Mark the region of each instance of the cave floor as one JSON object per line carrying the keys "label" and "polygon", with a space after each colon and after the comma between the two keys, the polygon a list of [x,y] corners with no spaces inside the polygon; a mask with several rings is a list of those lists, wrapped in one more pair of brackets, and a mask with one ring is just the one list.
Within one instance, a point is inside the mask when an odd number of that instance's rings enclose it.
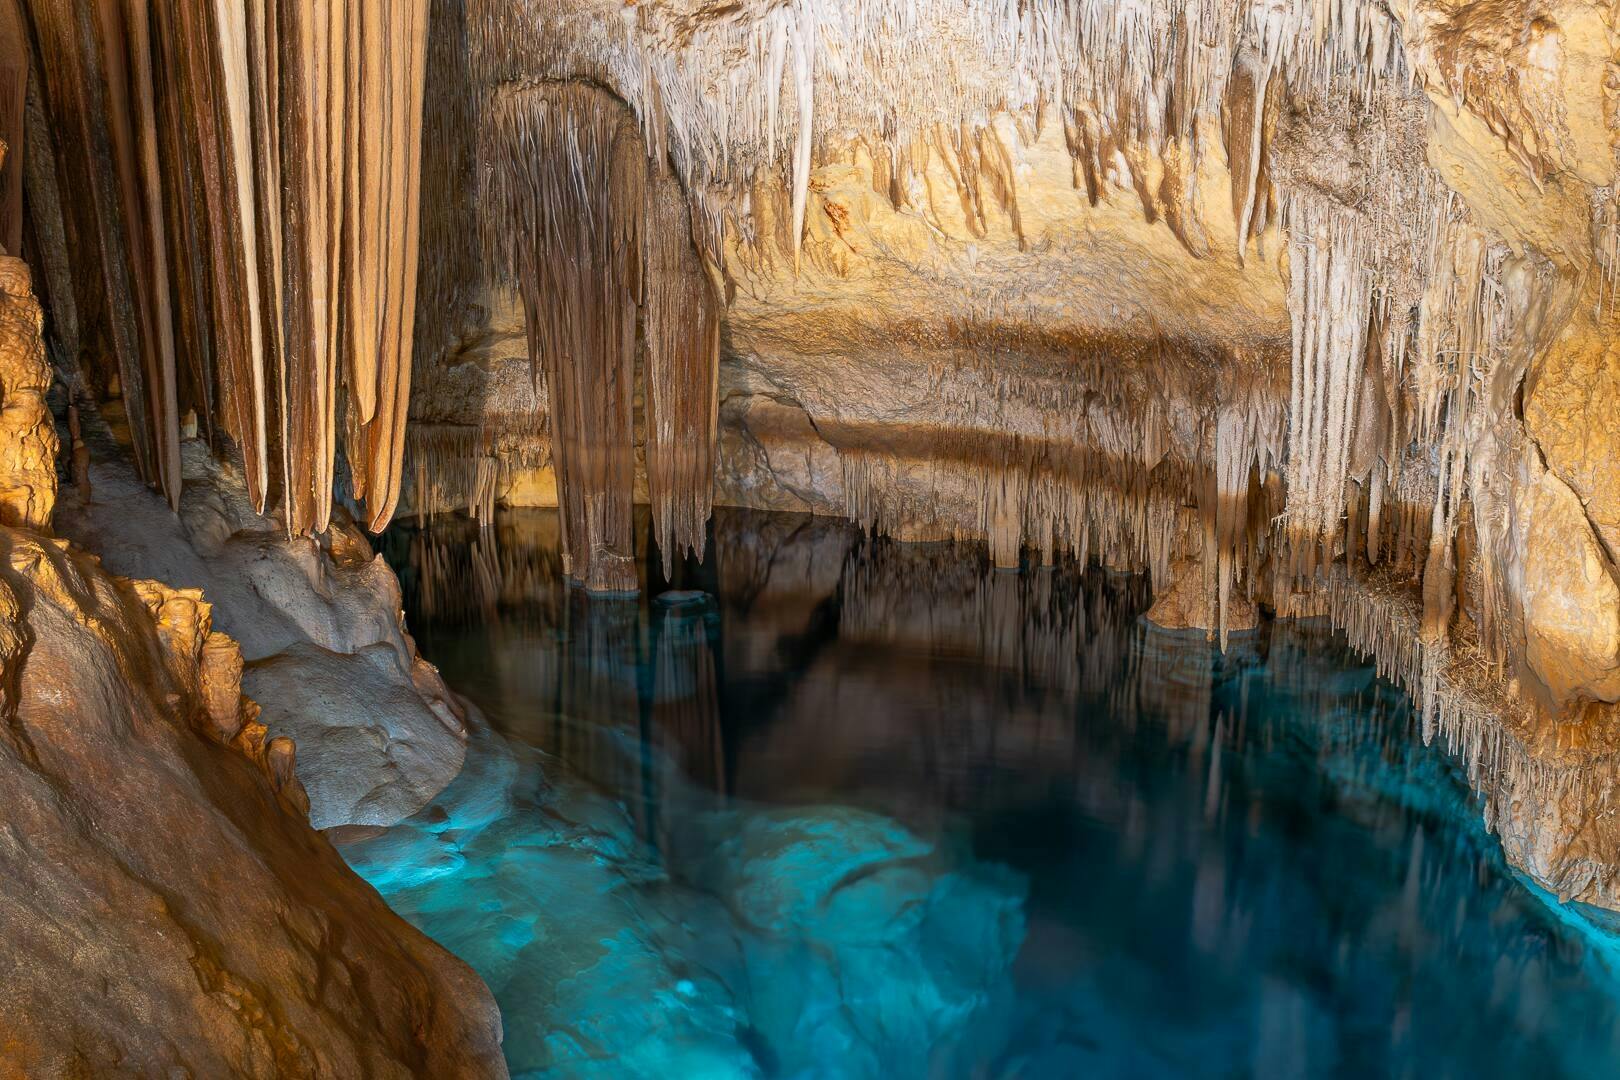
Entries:
{"label": "cave floor", "polygon": [[342,850],[399,912],[475,967],[501,1004],[514,1076],[989,1076],[1613,1075],[1620,1067],[1620,940],[1512,873],[1462,778],[1438,747],[1423,747],[1409,700],[1321,625],[1267,621],[1220,652],[1201,637],[1151,628],[1142,579],[1069,566],[995,572],[970,545],[894,545],[821,518],[719,511],[704,564],[685,563],[668,582],[648,557],[640,599],[591,598],[563,583],[553,513],[508,513],[482,534],[461,521],[395,529],[382,545],[405,585],[408,616],[423,652],[486,718],[461,778],[421,815]]}

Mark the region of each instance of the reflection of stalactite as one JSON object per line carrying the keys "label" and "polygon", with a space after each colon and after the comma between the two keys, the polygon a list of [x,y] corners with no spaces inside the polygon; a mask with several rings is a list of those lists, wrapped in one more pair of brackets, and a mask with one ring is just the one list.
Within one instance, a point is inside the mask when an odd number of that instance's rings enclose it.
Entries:
{"label": "reflection of stalactite", "polygon": [[502,93],[492,108],[489,244],[523,296],[531,359],[545,379],[569,573],[595,591],[632,591],[637,587],[630,524],[634,476],[632,416],[638,316],[645,315],[648,362],[649,471],[666,566],[678,548],[702,549],[702,526],[710,501],[718,354],[718,315],[710,286],[693,252],[689,219],[675,190],[647,159],[640,133],[621,103],[591,86],[569,85]]}
{"label": "reflection of stalactite", "polygon": [[545,416],[485,416],[478,426],[412,421],[406,431],[407,488],[403,495],[411,513],[429,518],[462,507],[468,516],[489,525],[487,499],[500,494],[518,475],[534,473],[552,466],[549,433],[545,428]]}
{"label": "reflection of stalactite", "polygon": [[904,545],[868,540],[845,560],[841,581],[840,639],[854,643],[867,642],[950,655],[970,656],[987,666],[1017,673],[1050,688],[1076,693],[1083,687],[1101,687],[1127,663],[1127,653],[1113,635],[1119,626],[1133,624],[1147,606],[1148,591],[1141,577],[1087,571],[1072,561],[1029,575],[989,573],[960,547],[948,545]]}
{"label": "reflection of stalactite", "polygon": [[[505,518],[492,529],[481,529],[471,538],[453,525],[384,536],[385,543],[396,535],[409,539],[409,551],[395,560],[405,564],[404,585],[411,593],[411,606],[439,621],[490,619],[498,610],[505,619],[520,618],[549,596],[563,576],[558,550],[557,516],[549,514],[526,514]],[[470,579],[479,582],[478,590],[470,592],[462,586]]]}
{"label": "reflection of stalactite", "polygon": [[682,772],[711,792],[726,792],[725,758],[720,723],[719,692],[714,658],[710,643],[709,611],[705,605],[693,610],[673,609],[654,622],[655,646],[654,670],[651,686],[653,726],[651,743],[680,766]]}
{"label": "reflection of stalactite", "polygon": [[90,191],[79,235],[95,238],[101,279],[96,303],[111,331],[138,469],[177,501],[181,416],[194,409],[239,447],[254,507],[266,506],[276,450],[288,531],[322,531],[330,514],[340,394],[350,395],[347,455],[355,495],[367,504],[372,529],[385,525],[397,501],[414,316],[418,190],[428,0],[370,0],[318,6],[299,0],[194,0],[152,5],[124,0],[65,5],[56,0],[28,0],[49,77],[46,96],[60,126],[75,136],[64,149],[71,191]]}
{"label": "reflection of stalactite", "polygon": [[[1077,451],[1064,462],[1037,446],[1029,455],[1008,446],[998,458],[953,460],[942,457],[928,463],[934,477],[926,494],[915,492],[898,481],[909,465],[904,459],[852,449],[842,453],[843,485],[849,516],[857,523],[889,535],[906,535],[907,530],[937,531],[956,539],[985,538],[997,566],[1017,567],[1023,546],[1030,545],[1047,564],[1061,553],[1115,567],[1148,570],[1155,580],[1166,581],[1175,537],[1177,511],[1193,488],[1191,479],[1174,467],[1145,468],[1138,462]],[[964,519],[957,511],[964,495],[974,509]]]}

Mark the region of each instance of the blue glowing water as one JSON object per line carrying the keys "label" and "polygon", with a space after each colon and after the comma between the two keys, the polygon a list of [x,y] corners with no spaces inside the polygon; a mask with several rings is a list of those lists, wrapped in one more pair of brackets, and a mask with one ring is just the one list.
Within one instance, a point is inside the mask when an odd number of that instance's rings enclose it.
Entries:
{"label": "blue glowing water", "polygon": [[1067,567],[996,573],[969,547],[869,543],[845,527],[805,518],[721,512],[707,564],[680,568],[673,590],[653,565],[642,600],[591,600],[561,584],[553,515],[514,513],[485,534],[443,525],[388,537],[419,645],[491,721],[470,749],[467,773],[424,814],[344,852],[402,914],[475,967],[500,1002],[513,1075],[559,1077],[979,1077],[1620,1076],[1620,991],[1616,939],[1512,876],[1450,763],[1418,741],[1407,701],[1319,626],[1275,624],[1236,638],[1224,656],[1201,639],[1149,628],[1139,579]]}

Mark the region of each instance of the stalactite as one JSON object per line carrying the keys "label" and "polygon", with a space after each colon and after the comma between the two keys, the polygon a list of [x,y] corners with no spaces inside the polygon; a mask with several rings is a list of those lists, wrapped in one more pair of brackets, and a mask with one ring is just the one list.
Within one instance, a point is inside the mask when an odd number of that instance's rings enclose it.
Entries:
{"label": "stalactite", "polygon": [[131,275],[146,401],[130,404],[145,409],[151,423],[159,486],[177,508],[181,491],[178,404],[167,247],[164,225],[153,75],[153,57],[146,5],[118,0],[98,0],[98,32],[107,80],[108,124],[120,191],[122,214],[132,271]]}
{"label": "stalactite", "polygon": [[1223,106],[1223,124],[1229,169],[1232,177],[1232,200],[1234,220],[1237,226],[1238,259],[1241,264],[1250,239],[1257,231],[1269,184],[1269,175],[1265,167],[1266,101],[1272,74],[1272,57],[1262,58],[1251,49],[1238,52]]}
{"label": "stalactite", "polygon": [[25,251],[36,271],[36,293],[50,313],[49,333],[55,362],[71,395],[83,395],[85,385],[80,358],[79,311],[67,241],[69,223],[62,206],[55,141],[45,114],[43,79],[39,75],[37,53],[27,48],[29,71],[24,127],[25,146],[22,159],[26,214],[22,222]]}
{"label": "stalactite", "polygon": [[568,572],[594,590],[623,591],[637,588],[630,517],[635,468],[633,394],[640,323],[645,348],[647,474],[659,547],[667,570],[684,550],[702,555],[712,495],[719,349],[719,302],[702,254],[715,248],[662,160],[649,160],[642,135],[624,105],[596,88],[576,85],[510,90],[495,100],[490,118],[487,242],[497,264],[514,280],[523,299],[531,360],[545,381]]}
{"label": "stalactite", "polygon": [[[422,105],[428,0],[370,0],[364,8],[302,0],[100,0],[74,9],[55,0],[29,0],[30,13],[51,71],[47,95],[60,118],[72,118],[74,138],[63,154],[74,170],[73,186],[93,192],[80,235],[96,235],[102,287],[95,306],[110,326],[139,471],[178,501],[180,415],[193,408],[240,450],[252,505],[263,511],[272,488],[270,457],[280,444],[280,480],[288,532],[321,531],[328,524],[337,440],[336,409],[345,389],[361,410],[347,438],[350,461],[374,529],[385,523],[398,496],[414,313]],[[344,224],[363,222],[367,243],[345,243]],[[339,378],[340,360],[353,356],[349,377]]]}
{"label": "stalactite", "polygon": [[311,0],[295,0],[280,7],[282,213],[285,229],[286,335],[284,345],[287,441],[283,449],[287,529],[291,534],[325,529],[331,500],[330,463],[334,454],[340,274],[337,256],[341,245],[344,208],[343,133],[337,129],[345,117],[345,54],[346,14],[342,8],[314,4]]}
{"label": "stalactite", "polygon": [[667,578],[676,556],[689,551],[701,559],[705,550],[707,522],[711,512],[718,401],[720,309],[712,284],[693,244],[686,200],[673,176],[658,175],[649,183],[645,238],[645,384],[648,486],[653,508],[655,535]]}
{"label": "stalactite", "polygon": [[541,91],[517,91],[501,99],[491,120],[496,146],[489,199],[502,223],[489,241],[523,296],[531,360],[547,385],[561,512],[566,572],[594,591],[634,591],[637,586],[631,516],[634,474],[632,412],[638,302],[642,293],[642,225],[645,209],[646,165],[636,125],[618,104],[594,88],[572,85]]}
{"label": "stalactite", "polygon": [[231,317],[244,321],[246,357],[241,365],[247,380],[241,391],[247,405],[238,409],[245,427],[238,432],[255,509],[262,511],[269,493],[268,410],[264,303],[253,145],[247,12],[242,0],[213,0],[212,44],[217,50],[218,66],[213,86],[220,96],[206,102],[204,108],[215,108],[215,101],[223,103],[220,153],[222,177],[229,206],[226,217],[239,238],[241,266],[239,273],[241,295],[230,299],[241,307]]}
{"label": "stalactite", "polygon": [[816,0],[799,0],[792,40],[794,84],[799,110],[799,121],[794,152],[792,180],[793,201],[792,226],[794,265],[798,268],[806,213],[813,143],[815,68],[818,30]]}
{"label": "stalactite", "polygon": [[1600,321],[1614,313],[1620,300],[1620,198],[1614,185],[1595,190],[1592,201],[1592,225],[1596,242],[1595,247],[1601,278],[1596,305],[1596,316]]}
{"label": "stalactite", "polygon": [[1338,530],[1349,472],[1351,442],[1356,432],[1356,412],[1367,349],[1369,291],[1360,224],[1354,214],[1308,197],[1297,198],[1288,206],[1287,217],[1292,238],[1289,301],[1293,324],[1292,383],[1289,418],[1287,530],[1297,558],[1307,573]]}
{"label": "stalactite", "polygon": [[23,217],[23,199],[26,144],[25,123],[29,76],[29,58],[21,13],[17,6],[18,0],[0,0],[0,141],[6,144],[5,163],[0,166],[0,253],[16,256],[21,252]]}
{"label": "stalactite", "polygon": [[380,530],[393,514],[399,499],[414,340],[419,256],[423,106],[428,44],[427,0],[370,0],[351,8],[347,148],[346,289],[348,339],[344,353],[350,405],[348,455],[356,496],[366,501],[371,530]]}
{"label": "stalactite", "polygon": [[157,477],[156,446],[148,411],[140,340],[135,321],[136,307],[115,154],[108,128],[107,84],[97,33],[95,6],[66,0],[28,0],[27,8],[39,47],[48,114],[57,143],[64,204],[72,218],[68,232],[76,265],[77,311],[83,321],[97,320],[104,326],[118,380],[123,393],[133,455],[142,476]]}

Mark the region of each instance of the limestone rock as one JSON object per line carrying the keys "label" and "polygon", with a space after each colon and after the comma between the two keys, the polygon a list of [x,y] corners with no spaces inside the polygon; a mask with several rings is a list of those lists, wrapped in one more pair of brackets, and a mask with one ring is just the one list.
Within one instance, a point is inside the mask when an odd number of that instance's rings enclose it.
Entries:
{"label": "limestone rock", "polygon": [[[1213,575],[1207,574],[1200,559],[1180,558],[1172,561],[1170,578],[1162,587],[1156,581],[1154,602],[1145,617],[1162,628],[1175,630],[1201,629],[1213,637],[1221,624],[1216,596],[1212,594]],[[1259,623],[1258,607],[1240,592],[1228,597],[1224,627],[1230,633],[1253,630]]]}
{"label": "limestone rock", "polygon": [[0,977],[7,1000],[0,1023],[7,1069],[20,1076],[108,1075],[290,1077],[503,1076],[499,1018],[487,992],[467,968],[395,916],[302,818],[283,769],[287,748],[262,742],[262,728],[250,723],[231,745],[210,736],[212,707],[228,690],[217,683],[204,695],[199,658],[210,650],[207,605],[191,595],[148,583],[119,583],[87,556],[12,530],[0,530],[0,654],[5,655],[7,723],[0,724],[0,790],[5,791],[5,828],[0,835]]}
{"label": "limestone rock", "polygon": [[33,296],[30,270],[21,260],[0,255],[0,478],[0,524],[47,529],[51,520],[56,490],[54,461],[58,440],[44,397],[53,377],[45,356],[41,308]]}
{"label": "limestone rock", "polygon": [[243,687],[262,707],[261,719],[273,736],[290,737],[297,747],[298,775],[310,795],[312,825],[321,829],[342,825],[391,825],[419,811],[459,774],[465,755],[465,733],[459,720],[440,702],[436,710],[416,690],[391,648],[377,643],[348,656],[304,642],[248,666]]}
{"label": "limestone rock", "polygon": [[1541,357],[1525,388],[1525,426],[1544,454],[1547,467],[1575,492],[1612,558],[1620,553],[1620,424],[1616,424],[1616,408],[1620,401],[1620,325],[1611,309],[1607,319],[1599,322],[1590,311],[1599,301],[1598,291],[1592,288],[1582,298],[1572,319]]}
{"label": "limestone rock", "polygon": [[[392,571],[340,508],[321,537],[288,536],[275,523],[253,512],[240,472],[213,459],[199,440],[182,445],[186,482],[177,517],[101,439],[92,471],[92,499],[69,492],[60,515],[59,529],[78,544],[102,554],[109,570],[167,582],[208,600],[213,622],[233,644],[205,649],[211,671],[240,673],[244,660],[261,706],[265,738],[291,737],[296,743],[296,772],[310,798],[312,818],[320,828],[349,824],[390,824],[415,812],[455,777],[463,762],[465,735],[453,696],[417,651],[402,623],[400,586]],[[242,726],[226,703],[209,696],[209,714],[219,731]]]}
{"label": "limestone rock", "polygon": [[1516,508],[1522,536],[1523,563],[1521,593],[1525,624],[1527,662],[1559,703],[1578,697],[1606,701],[1620,700],[1620,586],[1616,583],[1614,566],[1591,529],[1577,495],[1538,461],[1532,460]]}

